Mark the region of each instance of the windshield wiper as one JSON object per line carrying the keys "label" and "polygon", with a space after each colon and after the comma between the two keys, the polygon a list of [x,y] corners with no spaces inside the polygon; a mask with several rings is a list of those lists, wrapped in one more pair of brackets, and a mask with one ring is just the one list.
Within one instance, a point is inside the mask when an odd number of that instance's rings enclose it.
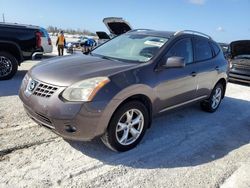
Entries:
{"label": "windshield wiper", "polygon": [[101,56],[101,58],[109,60],[118,61],[117,59],[107,56]]}

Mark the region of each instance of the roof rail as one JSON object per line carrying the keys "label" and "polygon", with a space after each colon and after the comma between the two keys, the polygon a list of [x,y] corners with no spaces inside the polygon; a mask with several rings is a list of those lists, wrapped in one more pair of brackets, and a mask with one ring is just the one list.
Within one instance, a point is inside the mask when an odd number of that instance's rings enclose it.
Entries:
{"label": "roof rail", "polygon": [[212,38],[208,35],[201,32],[190,30],[184,30],[182,31],[178,31],[173,35],[175,36],[181,34],[193,34],[206,37],[207,38],[212,40]]}
{"label": "roof rail", "polygon": [[10,26],[15,26],[24,27],[28,28],[27,27],[35,28],[39,28],[41,27],[29,24],[22,24],[18,23],[4,22],[0,22],[1,25]]}

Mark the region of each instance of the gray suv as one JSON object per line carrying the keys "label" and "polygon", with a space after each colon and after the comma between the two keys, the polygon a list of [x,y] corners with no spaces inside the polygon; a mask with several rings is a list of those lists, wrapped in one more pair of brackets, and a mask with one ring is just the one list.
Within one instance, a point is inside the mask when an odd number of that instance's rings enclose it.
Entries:
{"label": "gray suv", "polygon": [[117,37],[99,46],[87,55],[75,55],[47,60],[40,63],[29,70],[22,82],[19,95],[29,116],[37,123],[68,139],[87,141],[99,136],[106,146],[116,151],[125,151],[133,148],[140,142],[151,123],[154,116],[163,112],[185,105],[199,101],[202,109],[208,112],[214,112],[218,108],[225,93],[229,67],[219,46],[207,35],[193,31],[170,32],[149,30],[133,30]]}

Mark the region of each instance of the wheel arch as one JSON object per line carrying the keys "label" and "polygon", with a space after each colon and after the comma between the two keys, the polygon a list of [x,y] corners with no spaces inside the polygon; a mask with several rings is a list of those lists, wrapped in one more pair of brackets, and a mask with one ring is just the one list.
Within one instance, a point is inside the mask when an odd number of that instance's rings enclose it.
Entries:
{"label": "wheel arch", "polygon": [[120,108],[118,107],[120,107],[126,103],[132,101],[138,101],[142,103],[147,108],[149,117],[149,127],[151,126],[152,120],[152,103],[149,97],[144,94],[135,94],[131,96],[122,101],[115,110],[113,114]]}
{"label": "wheel arch", "polygon": [[23,60],[23,59],[20,47],[14,42],[6,41],[0,41],[0,51],[8,52],[9,53],[15,57],[18,62],[18,65],[20,65],[20,64]]}
{"label": "wheel arch", "polygon": [[[105,145],[109,148],[114,151],[126,151],[135,147],[140,141],[144,135],[146,130],[146,128],[149,128],[152,121],[152,115],[150,115],[150,112],[149,112],[152,107],[151,108],[150,100],[146,95],[140,94],[136,94],[127,98],[120,103],[114,111],[110,119],[107,127],[105,132],[101,135],[101,139]],[[129,145],[120,145],[122,144],[117,141],[117,136],[114,136],[114,131],[116,131],[116,121],[120,119],[120,115],[115,117],[119,119],[116,119],[115,122],[115,127],[114,124],[114,120],[112,123],[112,121],[115,116],[116,112],[120,112],[121,116],[123,113],[123,111],[119,111],[123,106],[124,108],[127,103],[126,110],[131,109],[131,106],[127,104],[138,104],[138,102],[143,104],[145,105],[148,112],[148,117],[149,121],[148,123],[148,127],[144,127],[143,128],[143,129],[139,136]]]}
{"label": "wheel arch", "polygon": [[223,87],[223,93],[222,97],[224,98],[226,90],[226,86],[227,82],[225,78],[220,78],[222,79],[218,80],[216,84],[215,83],[215,87],[218,83],[221,83]]}

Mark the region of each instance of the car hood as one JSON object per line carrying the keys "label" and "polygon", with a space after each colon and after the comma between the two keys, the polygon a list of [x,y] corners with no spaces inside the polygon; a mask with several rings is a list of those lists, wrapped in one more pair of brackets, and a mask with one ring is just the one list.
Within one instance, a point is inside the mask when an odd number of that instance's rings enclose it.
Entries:
{"label": "car hood", "polygon": [[67,86],[71,85],[76,82],[86,79],[94,77],[103,76],[109,76],[123,70],[129,69],[131,67],[137,65],[132,63],[127,63],[118,61],[114,61],[88,55],[73,55],[71,56],[54,58],[49,60],[44,61],[37,65],[32,68],[29,72],[30,76],[34,79],[50,84],[60,86]]}
{"label": "car hood", "polygon": [[239,41],[234,41],[230,43],[230,49],[232,57],[234,57],[240,55],[250,55],[250,40],[241,40]]}
{"label": "car hood", "polygon": [[132,28],[128,22],[124,20],[122,19],[124,18],[114,17],[106,17],[108,18],[104,18],[103,21],[106,26],[110,32],[111,33],[115,35],[120,35],[129,31],[133,29]]}
{"label": "car hood", "polygon": [[110,39],[110,37],[106,32],[102,31],[97,31],[96,33],[99,39],[103,39],[108,40]]}

